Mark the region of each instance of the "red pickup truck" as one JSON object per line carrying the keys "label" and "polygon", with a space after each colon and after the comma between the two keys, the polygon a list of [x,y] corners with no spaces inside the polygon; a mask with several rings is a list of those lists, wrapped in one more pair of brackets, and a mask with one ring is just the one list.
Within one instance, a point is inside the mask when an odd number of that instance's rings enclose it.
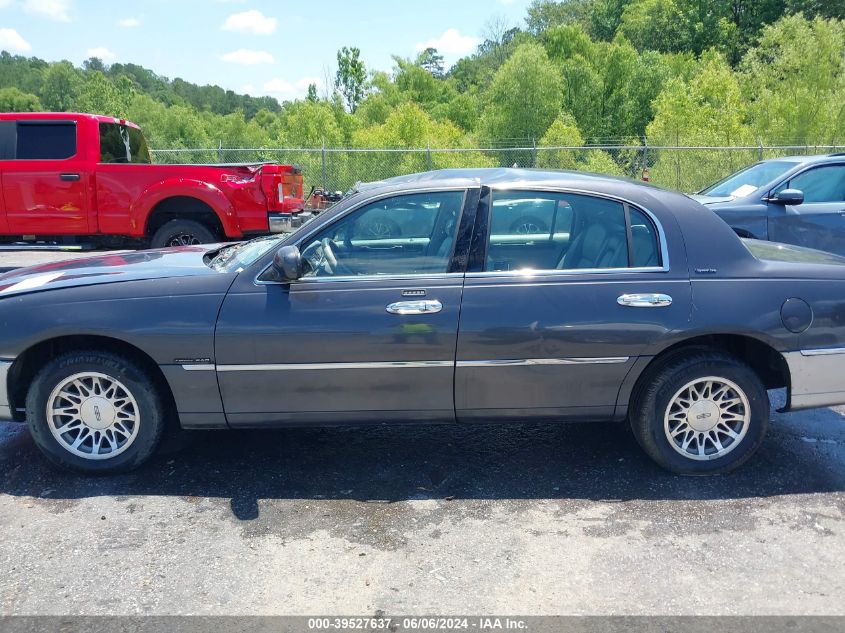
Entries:
{"label": "red pickup truck", "polygon": [[139,239],[154,247],[203,243],[290,230],[303,221],[303,179],[299,169],[289,165],[263,164],[193,165],[154,165],[143,132],[133,123],[104,116],[70,113],[0,113],[0,238],[29,240],[73,235],[103,241],[105,236]]}

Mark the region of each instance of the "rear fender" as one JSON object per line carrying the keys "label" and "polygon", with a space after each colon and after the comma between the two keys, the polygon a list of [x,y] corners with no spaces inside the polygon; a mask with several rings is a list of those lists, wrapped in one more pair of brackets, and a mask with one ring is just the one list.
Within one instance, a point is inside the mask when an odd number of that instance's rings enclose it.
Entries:
{"label": "rear fender", "polygon": [[141,237],[145,235],[150,215],[158,204],[167,199],[177,197],[190,197],[198,200],[210,207],[219,218],[227,237],[232,238],[243,237],[235,210],[232,204],[220,189],[206,182],[180,178],[172,178],[163,180],[147,188],[139,198],[130,208],[130,230],[132,236]]}

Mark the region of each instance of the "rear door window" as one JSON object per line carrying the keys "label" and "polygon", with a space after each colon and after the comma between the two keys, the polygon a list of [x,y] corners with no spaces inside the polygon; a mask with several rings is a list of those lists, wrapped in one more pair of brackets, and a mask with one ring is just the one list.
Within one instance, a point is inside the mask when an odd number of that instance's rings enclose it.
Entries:
{"label": "rear door window", "polygon": [[16,128],[17,137],[16,142],[16,160],[60,160],[73,157],[77,151],[76,124],[72,122],[58,121],[18,121]]}
{"label": "rear door window", "polygon": [[130,126],[103,122],[99,124],[100,142],[100,161],[104,163],[140,163],[147,164],[151,162],[150,153],[145,138],[140,130]]}
{"label": "rear door window", "polygon": [[614,200],[579,194],[536,192],[494,192],[491,212],[489,237],[485,271],[601,269],[648,268],[661,266],[661,257],[657,229],[649,217],[641,211]]}

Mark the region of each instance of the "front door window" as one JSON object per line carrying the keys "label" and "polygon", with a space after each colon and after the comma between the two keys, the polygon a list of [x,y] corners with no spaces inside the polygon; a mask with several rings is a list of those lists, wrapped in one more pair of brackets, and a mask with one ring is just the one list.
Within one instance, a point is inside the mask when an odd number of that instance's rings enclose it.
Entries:
{"label": "front door window", "polygon": [[447,273],[452,256],[456,233],[465,194],[464,190],[455,191],[433,192],[396,196],[371,203],[350,213],[308,240],[300,249],[309,266],[307,277],[366,276]]}

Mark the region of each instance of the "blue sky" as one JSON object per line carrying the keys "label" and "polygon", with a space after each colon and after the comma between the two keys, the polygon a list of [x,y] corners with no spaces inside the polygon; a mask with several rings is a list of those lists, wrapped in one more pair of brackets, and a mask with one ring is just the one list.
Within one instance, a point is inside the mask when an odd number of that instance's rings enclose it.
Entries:
{"label": "blue sky", "polygon": [[199,84],[217,84],[226,88],[255,95],[269,94],[282,100],[304,95],[309,82],[323,83],[326,67],[334,68],[336,51],[343,46],[358,46],[369,69],[391,70],[393,54],[412,58],[422,46],[435,45],[450,63],[473,50],[491,17],[504,18],[509,24],[522,26],[529,0],[299,0],[295,1],[225,0],[150,0],[126,2],[99,2],[92,0],[0,0],[0,49],[53,61],[66,58],[77,65],[90,56],[100,56],[106,63],[131,61],[172,79],[178,77]]}

